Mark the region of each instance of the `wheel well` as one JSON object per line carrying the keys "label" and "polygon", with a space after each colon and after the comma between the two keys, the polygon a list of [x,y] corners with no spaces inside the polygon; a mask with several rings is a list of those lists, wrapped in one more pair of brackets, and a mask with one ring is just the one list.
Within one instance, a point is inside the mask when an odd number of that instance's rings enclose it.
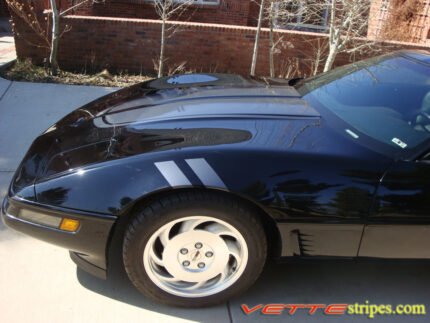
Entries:
{"label": "wheel well", "polygon": [[154,200],[173,193],[202,191],[227,196],[235,199],[249,208],[258,216],[263,226],[265,233],[268,238],[268,258],[276,259],[281,255],[281,236],[275,221],[262,207],[253,201],[236,194],[224,191],[214,189],[188,188],[157,192],[146,196],[137,200],[120,216],[113,229],[106,253],[108,264],[115,262],[116,263],[118,259],[122,259],[122,244],[125,231],[132,218],[133,211],[138,205],[147,204]]}

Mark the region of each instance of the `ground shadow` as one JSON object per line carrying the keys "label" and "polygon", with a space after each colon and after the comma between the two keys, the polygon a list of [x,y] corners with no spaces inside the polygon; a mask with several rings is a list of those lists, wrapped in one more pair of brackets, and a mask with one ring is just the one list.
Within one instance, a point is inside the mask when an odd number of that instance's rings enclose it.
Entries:
{"label": "ground shadow", "polygon": [[[230,313],[234,322],[247,321],[258,321],[262,319],[262,315],[244,316],[239,304],[245,303],[251,306],[262,303],[352,303],[368,301],[377,304],[425,304],[430,310],[430,303],[428,297],[430,290],[430,262],[413,260],[407,261],[402,261],[361,259],[362,260],[317,260],[281,263],[277,264],[271,262],[266,267],[261,277],[253,287],[246,293],[230,301]],[[78,270],[78,279],[83,286],[93,291],[116,300],[147,309],[155,310],[165,314],[195,320],[205,311],[178,309],[156,304],[146,299],[133,288],[120,264],[120,260],[116,259],[107,281],[100,280]],[[271,318],[271,320],[280,320],[291,319],[296,321],[305,319],[303,315],[292,317]],[[399,321],[405,322],[409,320],[418,321],[426,317],[398,317]],[[353,322],[369,320],[366,317],[352,317]],[[321,316],[318,321],[332,320],[334,318]],[[208,322],[207,316],[202,316],[200,321]],[[386,317],[386,322],[391,322],[394,318]],[[341,321],[346,321],[344,317]]]}
{"label": "ground shadow", "polygon": [[[390,260],[360,259],[356,260],[335,260],[296,262],[268,266],[259,280],[249,292],[231,301],[231,311],[234,322],[245,322],[261,319],[261,315],[246,317],[239,306],[244,303],[253,306],[257,304],[278,303],[310,303],[329,304],[334,303],[363,304],[367,301],[371,304],[424,304],[430,311],[430,302],[428,297],[430,290],[430,262],[419,260]],[[321,322],[331,322],[335,321],[348,322],[368,321],[367,316],[342,316],[334,318],[318,312],[315,317],[311,317],[306,313],[299,313],[291,317],[284,315],[277,318],[271,318],[271,321],[284,321],[289,319],[297,321],[309,320]],[[424,316],[376,316],[377,322],[401,322],[418,321],[427,322],[428,318]]]}
{"label": "ground shadow", "polygon": [[145,298],[142,294],[135,289],[129,280],[122,264],[120,247],[113,247],[110,253],[110,262],[108,280],[103,280],[99,279],[77,268],[77,277],[80,284],[86,288],[92,291],[115,300],[126,303],[133,306],[171,316],[199,322],[218,322],[216,323],[230,322],[227,308],[227,304],[222,304],[209,309],[197,310],[193,310],[182,308],[178,308],[162,305]]}

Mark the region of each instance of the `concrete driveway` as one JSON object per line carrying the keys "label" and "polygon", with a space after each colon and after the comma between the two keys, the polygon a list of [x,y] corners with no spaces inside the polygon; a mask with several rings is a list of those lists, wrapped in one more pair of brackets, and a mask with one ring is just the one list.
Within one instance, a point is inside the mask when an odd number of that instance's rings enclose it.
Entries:
{"label": "concrete driveway", "polygon": [[[369,321],[365,316],[326,316],[320,313],[311,316],[302,312],[292,316],[285,314],[280,316],[244,315],[240,307],[243,303],[249,306],[270,303],[363,303],[367,300],[376,304],[425,304],[430,311],[430,264],[419,262],[335,261],[296,263],[275,265],[269,264],[257,284],[244,295],[225,304],[213,308],[192,310],[167,307],[150,302],[133,289],[117,259],[111,270],[112,276],[106,281],[97,279],[77,269],[69,258],[67,251],[9,230],[0,222],[0,321],[9,323],[16,322],[176,322],[186,321],[193,322],[282,322],[286,321],[301,322],[352,322]],[[0,196],[6,195],[7,187],[15,169],[34,138],[58,119],[82,104],[107,93],[113,89],[90,87],[0,81]],[[385,322],[429,322],[427,316],[397,316],[377,316],[375,320]]]}

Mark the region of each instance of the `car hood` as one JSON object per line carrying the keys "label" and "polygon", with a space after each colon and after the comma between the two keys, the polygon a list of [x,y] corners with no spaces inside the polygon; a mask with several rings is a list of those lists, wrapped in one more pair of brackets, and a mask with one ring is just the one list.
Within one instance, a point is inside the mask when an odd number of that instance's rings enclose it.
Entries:
{"label": "car hood", "polygon": [[[229,79],[230,83],[193,86],[180,86],[168,83],[168,79],[160,79],[123,89],[92,102],[74,111],[52,126],[35,140],[21,164],[15,176],[12,187],[15,192],[40,180],[45,180],[58,174],[91,164],[166,149],[239,143],[251,139],[251,134],[243,125],[243,120],[288,119],[303,123],[303,119],[319,118],[319,113],[307,104],[291,86],[273,86],[240,78],[234,82]],[[222,120],[229,120],[229,126],[223,127]]]}

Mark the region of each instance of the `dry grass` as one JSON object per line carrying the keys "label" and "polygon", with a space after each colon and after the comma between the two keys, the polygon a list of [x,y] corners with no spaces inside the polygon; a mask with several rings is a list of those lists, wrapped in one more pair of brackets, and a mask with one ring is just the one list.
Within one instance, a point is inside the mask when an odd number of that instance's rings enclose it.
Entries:
{"label": "dry grass", "polygon": [[105,70],[97,74],[85,74],[62,71],[56,76],[52,76],[47,69],[32,64],[30,60],[26,60],[24,61],[18,61],[9,68],[0,71],[0,76],[6,79],[14,81],[22,81],[44,83],[57,83],[62,84],[85,85],[116,87],[122,87],[132,85],[153,78],[152,76],[142,75],[118,74],[114,75]]}

